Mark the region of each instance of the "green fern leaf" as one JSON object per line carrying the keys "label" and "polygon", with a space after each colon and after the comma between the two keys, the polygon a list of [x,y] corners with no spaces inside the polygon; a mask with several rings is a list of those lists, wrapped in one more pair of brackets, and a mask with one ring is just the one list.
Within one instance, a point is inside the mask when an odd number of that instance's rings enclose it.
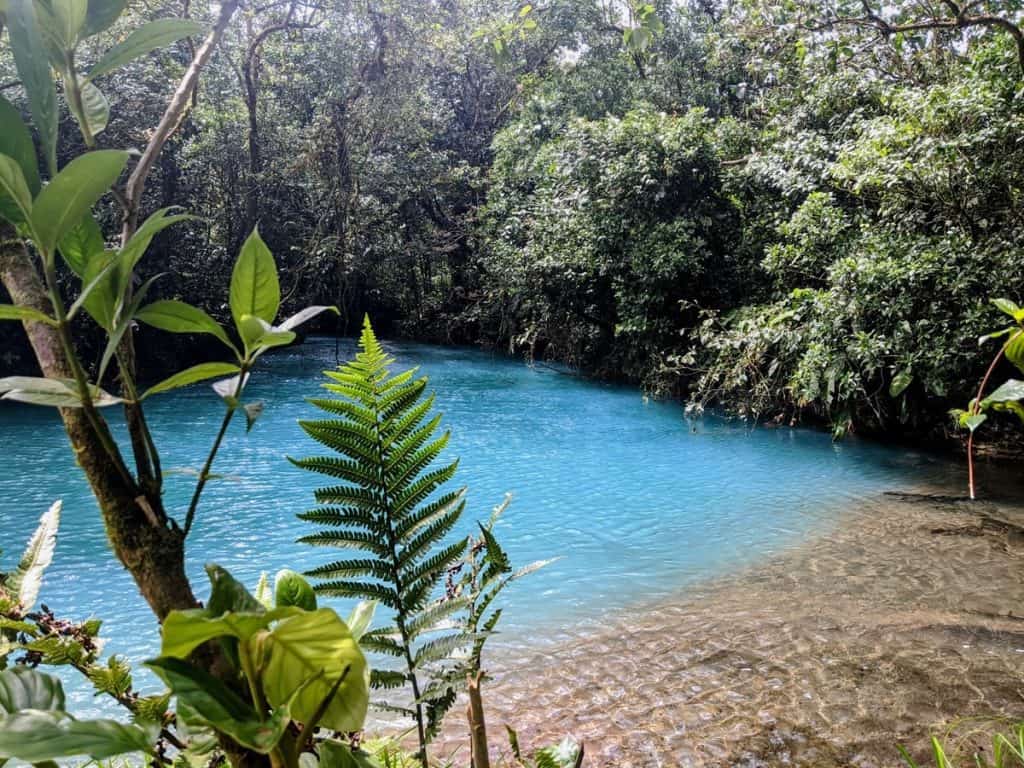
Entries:
{"label": "green fern leaf", "polygon": [[[365,633],[359,643],[367,650],[404,660],[403,670],[388,669],[375,673],[371,682],[376,688],[410,687],[415,701],[413,709],[398,708],[416,719],[419,734],[431,733],[454,700],[447,665],[437,664],[456,650],[472,646],[476,636],[462,633],[462,623],[451,621],[455,613],[468,607],[466,600],[437,600],[441,581],[466,552],[467,540],[448,541],[465,508],[465,489],[444,492],[443,487],[456,473],[458,461],[437,465],[451,438],[440,431],[440,416],[431,413],[435,399],[427,391],[427,380],[413,369],[392,376],[390,368],[394,361],[383,349],[366,320],[355,359],[326,374],[329,380],[323,387],[336,398],[315,398],[310,403],[336,418],[300,422],[309,437],[332,451],[333,455],[291,460],[300,468],[341,480],[342,484],[316,491],[317,508],[303,513],[299,518],[322,527],[299,540],[307,544],[363,553],[358,557],[343,557],[307,571],[321,595],[374,600],[394,610],[393,627]],[[421,698],[425,689],[439,693],[435,701]]]}

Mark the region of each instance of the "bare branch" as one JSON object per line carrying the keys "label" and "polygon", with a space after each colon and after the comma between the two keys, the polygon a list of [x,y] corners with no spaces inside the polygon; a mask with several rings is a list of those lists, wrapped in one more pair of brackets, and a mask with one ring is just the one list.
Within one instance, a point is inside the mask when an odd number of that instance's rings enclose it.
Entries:
{"label": "bare branch", "polygon": [[180,82],[138,163],[133,170],[125,187],[124,196],[127,202],[122,230],[122,243],[126,243],[137,227],[139,212],[146,181],[155,162],[169,138],[174,134],[187,112],[191,95],[196,86],[200,72],[212,55],[238,5],[238,0],[227,0],[221,7],[216,24],[198,50]]}

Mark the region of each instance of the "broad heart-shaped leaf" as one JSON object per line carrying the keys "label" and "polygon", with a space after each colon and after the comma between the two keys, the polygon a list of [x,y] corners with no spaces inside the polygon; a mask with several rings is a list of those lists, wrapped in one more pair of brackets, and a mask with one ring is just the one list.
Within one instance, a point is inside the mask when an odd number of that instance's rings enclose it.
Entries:
{"label": "broad heart-shaped leaf", "polygon": [[53,254],[57,244],[70,230],[74,228],[119,177],[127,161],[128,152],[114,150],[98,150],[81,155],[70,162],[38,195],[33,205],[32,226],[38,238],[37,247],[46,254]]}
{"label": "broad heart-shaped leaf", "polygon": [[317,607],[317,602],[315,594],[310,584],[300,575],[294,571],[287,569],[283,569],[276,574],[275,581],[275,603],[277,607],[290,606],[295,606],[307,611],[315,611]]}
{"label": "broad heart-shaped leaf", "polygon": [[244,316],[248,315],[258,318],[269,324],[273,323],[278,311],[280,300],[280,289],[275,262],[271,253],[259,235],[258,229],[254,229],[242,247],[234,266],[230,285],[229,300],[232,315],[240,334],[245,337],[242,326]]}
{"label": "broad heart-shaped leaf", "polygon": [[1018,330],[1007,342],[1005,348],[1005,355],[1007,359],[1021,371],[1024,372],[1024,330]]}
{"label": "broad heart-shaped leaf", "polygon": [[275,709],[268,720],[262,721],[252,706],[207,672],[183,660],[171,657],[164,657],[148,661],[144,664],[164,682],[177,698],[179,703],[183,703],[189,708],[192,721],[198,721],[228,735],[241,745],[263,754],[269,753],[281,739],[290,721],[288,706]]}
{"label": "broad heart-shaped leaf", "polygon": [[32,115],[41,140],[44,154],[51,172],[55,174],[57,169],[56,152],[58,121],[58,111],[56,90],[43,40],[40,33],[33,0],[8,0],[7,21],[9,25],[9,38],[19,77],[27,93]]}
{"label": "broad heart-shaped leaf", "polygon": [[85,24],[79,35],[83,38],[92,36],[107,29],[114,23],[124,10],[127,4],[127,0],[89,0]]}
{"label": "broad heart-shaped leaf", "polygon": [[1016,319],[1017,314],[1021,308],[1012,300],[1004,298],[994,298],[989,301],[1001,311],[1010,316]]}
{"label": "broad heart-shaped leaf", "polygon": [[276,608],[262,613],[250,612],[227,613],[213,618],[205,609],[171,612],[165,619],[162,629],[162,642],[161,655],[185,659],[197,647],[203,643],[219,637],[231,637],[245,641],[274,622],[290,617],[302,612],[298,607]]}
{"label": "broad heart-shaped leaf", "polygon": [[32,308],[13,305],[0,304],[0,320],[37,321],[53,326],[57,326],[56,320]]}
{"label": "broad heart-shaped leaf", "polygon": [[263,606],[247,589],[241,582],[236,579],[224,568],[215,564],[206,564],[205,569],[211,584],[211,594],[206,607],[211,616],[217,616],[229,612],[262,612]]}
{"label": "broad heart-shaped leaf", "polygon": [[277,330],[284,331],[289,331],[293,330],[302,324],[322,313],[330,311],[337,315],[339,314],[339,310],[333,306],[312,306],[306,308],[291,316],[277,326]]}
{"label": "broad heart-shaped leaf", "polygon": [[105,244],[101,230],[91,213],[87,213],[79,222],[68,231],[58,244],[58,249],[68,267],[81,278],[85,277],[88,265],[93,258],[97,258],[105,251]]}
{"label": "broad heart-shaped leaf", "polygon": [[[291,705],[293,719],[304,723],[323,710],[317,724],[332,730],[348,732],[362,730],[368,704],[369,670],[364,657],[348,628],[332,609],[322,608],[312,612],[302,612],[279,623],[265,640],[269,649],[262,678],[263,689],[271,706],[279,706],[289,701],[297,689],[301,688]],[[342,682],[324,710],[322,706],[340,678]]]}
{"label": "broad heart-shaped leaf", "polygon": [[239,372],[240,368],[235,364],[214,362],[200,364],[191,367],[167,378],[146,390],[139,399],[142,400],[152,395],[190,385],[207,379],[231,374]]}
{"label": "broad heart-shaped leaf", "polygon": [[99,88],[85,78],[79,78],[79,84],[82,100],[83,112],[81,116],[93,137],[104,131],[108,124],[110,113],[110,106],[108,100]]}
{"label": "broad heart-shaped leaf", "polygon": [[1015,401],[1024,400],[1024,381],[1010,379],[1005,382],[992,393],[983,401],[983,405],[994,403],[1001,403]]}
{"label": "broad heart-shaped leaf", "polygon": [[910,385],[913,381],[913,376],[909,371],[904,370],[895,375],[890,385],[889,392],[890,396],[894,398],[899,397]]}
{"label": "broad heart-shaped leaf", "polygon": [[27,709],[61,711],[65,710],[65,696],[60,679],[25,666],[15,666],[0,672],[0,716]]}
{"label": "broad heart-shaped leaf", "polygon": [[135,316],[138,320],[159,329],[174,333],[197,333],[213,335],[231,349],[235,348],[222,326],[203,310],[183,302],[175,300],[161,300],[142,308]]}
{"label": "broad heart-shaped leaf", "polygon": [[19,165],[32,197],[36,195],[40,188],[40,180],[35,149],[30,132],[22,121],[21,113],[9,102],[0,95],[0,154],[7,155]]}
{"label": "broad heart-shaped leaf", "polygon": [[5,155],[0,155],[0,217],[14,224],[19,224],[30,220],[32,207],[31,194],[20,167],[13,159]]}
{"label": "broad heart-shaped leaf", "polygon": [[109,73],[129,63],[135,59],[153,50],[164,47],[180,39],[198,34],[204,30],[204,26],[192,20],[173,18],[162,18],[147,23],[136,29],[123,41],[107,51],[88,73],[89,80]]}
{"label": "broad heart-shaped leaf", "polygon": [[380,764],[364,751],[359,749],[354,750],[348,745],[335,741],[327,740],[320,743],[319,748],[320,759],[318,768],[380,768]]}
{"label": "broad heart-shaped leaf", "polygon": [[0,717],[0,758],[11,758],[31,763],[38,763],[64,758],[84,756],[100,759],[136,752],[149,752],[159,733],[159,726],[146,727],[135,725],[128,725],[109,720],[79,721],[64,712],[28,709]]}
{"label": "broad heart-shaped leaf", "polygon": [[59,499],[41,516],[37,527],[14,571],[8,577],[5,588],[16,595],[22,611],[29,611],[36,602],[45,569],[50,565],[55,547],[61,514],[62,503]]}

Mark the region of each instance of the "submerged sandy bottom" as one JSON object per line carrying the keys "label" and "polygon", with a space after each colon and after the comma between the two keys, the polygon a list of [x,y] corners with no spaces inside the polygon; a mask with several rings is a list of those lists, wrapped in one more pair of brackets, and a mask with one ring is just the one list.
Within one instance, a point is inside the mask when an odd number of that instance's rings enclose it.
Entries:
{"label": "submerged sandy bottom", "polygon": [[[524,745],[538,746],[572,734],[586,744],[587,766],[683,766],[728,765],[899,766],[896,743],[924,756],[928,736],[958,722],[964,750],[987,742],[992,717],[1024,718],[1024,620],[1024,557],[1024,539],[1016,529],[993,520],[1024,521],[1019,511],[990,501],[970,504],[932,493],[879,498],[841,528],[757,567],[688,591],[683,597],[640,608],[601,627],[518,648],[491,648],[493,680],[487,688],[488,726],[494,746],[505,742],[504,723],[516,728]],[[448,729],[453,738],[465,732],[460,715],[453,712]],[[960,723],[975,716],[986,722]]]}

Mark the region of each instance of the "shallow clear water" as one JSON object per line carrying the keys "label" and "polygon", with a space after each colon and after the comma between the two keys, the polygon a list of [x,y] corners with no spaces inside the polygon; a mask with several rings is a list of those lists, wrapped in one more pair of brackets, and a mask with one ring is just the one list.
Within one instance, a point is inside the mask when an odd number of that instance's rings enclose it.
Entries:
{"label": "shallow clear water", "polygon": [[[473,350],[390,343],[400,369],[418,364],[429,377],[452,437],[450,454],[463,457],[457,479],[470,487],[466,532],[510,491],[515,498],[498,531],[517,564],[562,555],[562,559],[509,590],[503,629],[507,637],[552,638],[571,626],[598,625],[627,607],[677,594],[699,578],[726,574],[767,558],[840,521],[855,502],[889,489],[903,489],[949,471],[947,466],[920,454],[851,441],[834,444],[827,434],[807,430],[755,429],[711,416],[688,422],[677,404],[646,401],[634,389],[591,383],[548,367],[535,367]],[[214,469],[228,476],[209,485],[188,548],[189,571],[204,585],[203,563],[217,561],[248,582],[286,566],[306,570],[333,556],[294,542],[312,528],[294,516],[312,505],[312,491],[323,479],[292,467],[284,458],[319,453],[295,422],[317,412],[302,399],[316,393],[323,369],[335,366],[335,341],[315,338],[302,347],[269,357],[255,376],[247,394],[266,403],[265,414],[250,435],[236,422]],[[157,631],[149,610],[109,551],[95,504],[71,457],[57,416],[46,409],[5,404],[0,405],[3,462],[0,471],[0,530],[8,558],[15,556],[39,515],[58,497],[64,500],[64,520],[55,562],[44,584],[41,600],[67,618],[105,617],[106,649],[140,661],[156,651]],[[147,411],[166,469],[198,469],[222,416],[221,404],[203,385],[155,399]],[[176,473],[166,481],[167,510],[182,512],[194,483],[193,475]],[[342,357],[352,354],[352,342],[342,342]]]}

